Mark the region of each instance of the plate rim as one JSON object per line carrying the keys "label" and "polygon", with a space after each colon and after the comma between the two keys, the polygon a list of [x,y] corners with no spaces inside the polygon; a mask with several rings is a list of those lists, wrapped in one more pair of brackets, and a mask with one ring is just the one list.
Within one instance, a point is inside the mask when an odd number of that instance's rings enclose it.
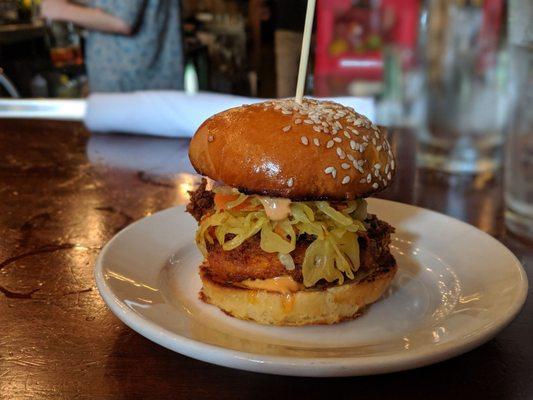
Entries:
{"label": "plate rim", "polygon": [[498,320],[484,326],[458,344],[453,341],[436,346],[432,352],[414,349],[404,353],[396,353],[363,357],[359,356],[337,357],[295,357],[261,354],[230,349],[185,337],[175,332],[163,328],[153,321],[132,310],[117,297],[106,281],[104,274],[104,258],[117,239],[155,215],[172,212],[177,209],[185,209],[185,205],[177,205],[146,216],[132,223],[114,235],[101,250],[95,262],[94,277],[100,295],[113,314],[134,331],[154,342],[170,350],[195,359],[221,366],[261,373],[292,376],[323,377],[346,376],[360,376],[396,372],[417,368],[443,361],[467,352],[486,343],[511,323],[521,310],[527,298],[529,284],[526,273],[520,261],[510,249],[494,237],[472,225],[439,212],[405,203],[372,197],[371,202],[393,203],[397,206],[420,210],[457,223],[468,229],[473,229],[497,245],[511,257],[520,277],[520,287],[514,301],[510,307],[511,311]]}

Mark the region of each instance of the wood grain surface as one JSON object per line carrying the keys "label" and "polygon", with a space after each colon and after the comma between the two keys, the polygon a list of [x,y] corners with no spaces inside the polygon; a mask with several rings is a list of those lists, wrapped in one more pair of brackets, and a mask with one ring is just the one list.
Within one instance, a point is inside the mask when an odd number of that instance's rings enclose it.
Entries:
{"label": "wood grain surface", "polygon": [[[133,221],[157,211],[187,201],[186,191],[198,182],[187,159],[187,140],[134,137],[115,135],[103,136],[91,135],[78,123],[0,119],[0,399],[165,399],[169,398],[256,399],[314,398],[403,399],[533,399],[533,302],[531,294],[518,318],[494,339],[477,349],[454,359],[417,370],[371,377],[323,379],[280,377],[244,372],[211,365],[176,354],[153,343],[126,327],[106,308],[95,287],[93,265],[99,250],[118,231]],[[409,131],[394,131],[391,136],[399,167],[395,183],[381,197],[417,205],[445,213],[474,225],[503,241],[520,258],[529,274],[533,266],[533,246],[509,235],[504,229],[502,214],[502,185],[499,176],[455,177],[416,169],[416,141]]]}

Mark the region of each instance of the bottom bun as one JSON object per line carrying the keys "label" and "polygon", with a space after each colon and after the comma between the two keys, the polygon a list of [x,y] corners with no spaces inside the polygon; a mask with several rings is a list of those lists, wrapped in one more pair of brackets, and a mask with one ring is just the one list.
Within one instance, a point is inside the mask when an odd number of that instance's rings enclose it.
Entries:
{"label": "bottom bun", "polygon": [[359,281],[348,281],[342,285],[323,288],[301,290],[287,295],[270,291],[244,288],[221,284],[214,281],[201,269],[200,274],[203,284],[199,297],[205,302],[216,306],[226,313],[234,317],[245,320],[250,320],[263,324],[274,325],[297,326],[315,324],[332,324],[355,318],[361,314],[366,306],[378,300],[389,286],[397,270],[397,266],[394,261],[390,266],[379,268],[366,277]]}

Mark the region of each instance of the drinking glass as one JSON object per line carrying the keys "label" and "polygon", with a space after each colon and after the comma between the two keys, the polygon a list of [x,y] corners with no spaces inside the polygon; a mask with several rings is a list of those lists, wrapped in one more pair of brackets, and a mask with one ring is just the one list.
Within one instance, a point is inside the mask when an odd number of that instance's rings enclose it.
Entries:
{"label": "drinking glass", "polygon": [[418,162],[423,166],[452,173],[481,173],[495,171],[501,164],[501,153],[503,141],[503,131],[508,113],[508,54],[502,43],[504,23],[503,1],[481,2],[468,2],[435,0],[428,2],[427,27],[425,42],[421,50],[425,53],[426,99],[426,126],[420,130]]}
{"label": "drinking glass", "polygon": [[533,240],[533,97],[533,46],[516,46],[511,50],[512,70],[514,78],[513,86],[516,95],[513,103],[515,110],[510,121],[506,139],[505,154],[505,221],[508,229],[519,235]]}

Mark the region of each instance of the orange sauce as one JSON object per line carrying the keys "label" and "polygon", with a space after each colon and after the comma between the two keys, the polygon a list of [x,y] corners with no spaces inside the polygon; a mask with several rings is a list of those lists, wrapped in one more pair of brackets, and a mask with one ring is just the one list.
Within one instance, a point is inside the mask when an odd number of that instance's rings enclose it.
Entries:
{"label": "orange sauce", "polygon": [[275,221],[279,221],[284,219],[288,217],[290,213],[290,206],[291,202],[290,199],[280,198],[263,197],[259,197],[259,199],[263,205],[267,216],[270,220]]}
{"label": "orange sauce", "polygon": [[283,309],[286,313],[287,313],[291,311],[294,305],[295,299],[295,295],[292,293],[287,293],[285,294],[281,294],[282,296],[282,300],[281,298]]}
{"label": "orange sauce", "polygon": [[300,284],[292,279],[292,277],[288,276],[281,276],[275,278],[260,280],[259,279],[253,280],[248,279],[243,281],[239,283],[239,285],[247,288],[264,290],[286,294],[298,291],[300,288]]}
{"label": "orange sauce", "polygon": [[[240,286],[253,289],[263,290],[280,293],[283,310],[287,313],[291,311],[294,305],[295,299],[295,293],[300,289],[302,285],[295,281],[289,276],[283,276],[274,278],[262,280],[246,280],[239,283]],[[257,292],[252,292],[248,294],[248,301],[253,304],[257,301]]]}
{"label": "orange sauce", "polygon": [[257,296],[258,292],[257,291],[253,291],[248,293],[248,302],[252,304],[256,304],[257,302]]}

